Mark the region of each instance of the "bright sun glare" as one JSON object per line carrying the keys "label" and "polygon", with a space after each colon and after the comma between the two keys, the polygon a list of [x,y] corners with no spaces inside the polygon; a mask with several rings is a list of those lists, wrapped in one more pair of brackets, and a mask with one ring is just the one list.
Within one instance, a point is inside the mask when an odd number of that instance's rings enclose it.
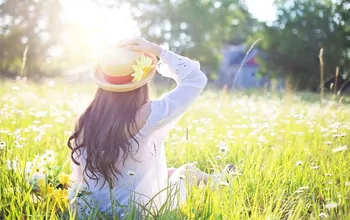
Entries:
{"label": "bright sun glare", "polygon": [[136,23],[132,18],[130,12],[130,6],[125,5],[115,9],[105,8],[101,8],[87,0],[60,0],[64,11],[64,18],[79,25],[84,28],[86,32],[89,36],[87,38],[90,49],[98,54],[99,50],[104,43],[113,43],[131,36],[139,35],[139,30]]}

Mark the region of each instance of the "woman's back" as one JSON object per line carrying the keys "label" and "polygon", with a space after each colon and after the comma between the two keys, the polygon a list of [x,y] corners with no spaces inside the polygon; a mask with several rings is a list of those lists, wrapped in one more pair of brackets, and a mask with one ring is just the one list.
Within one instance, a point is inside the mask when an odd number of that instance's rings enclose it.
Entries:
{"label": "woman's back", "polygon": [[[73,156],[80,165],[73,164],[73,173],[77,182],[81,181],[85,179],[89,186],[88,189],[99,204],[100,211],[110,211],[114,209],[121,215],[125,212],[121,207],[132,204],[148,205],[158,210],[167,200],[168,177],[166,159],[164,147],[164,140],[167,136],[170,130],[179,117],[184,113],[200,94],[206,84],[207,79],[203,73],[199,70],[199,63],[173,53],[169,51],[163,50],[159,55],[158,72],[164,76],[169,77],[175,80],[177,84],[176,88],[159,99],[145,102],[133,115],[133,125],[128,130],[132,137],[122,136],[129,140],[122,151],[119,152],[115,158],[111,158],[115,163],[108,163],[112,170],[117,167],[118,175],[113,176],[110,181],[106,181],[105,176],[99,173],[97,179],[93,169],[87,169],[89,158],[94,157],[99,154],[97,162],[105,163],[102,159],[111,157],[105,153],[116,151],[117,145],[103,145],[108,148],[108,152],[95,150],[94,146],[86,142],[82,137],[79,151],[76,151]],[[111,132],[99,127],[100,129],[105,131],[106,135],[93,128],[93,124],[86,123],[89,127],[84,127],[83,137],[93,134],[99,141],[93,140],[97,144],[104,141],[104,138],[117,139],[118,135],[110,137]],[[93,115],[97,122],[110,120],[107,115]],[[89,133],[85,131],[90,128],[96,132]],[[119,207],[112,207],[112,204],[118,204]],[[146,208],[151,211],[151,207]]]}

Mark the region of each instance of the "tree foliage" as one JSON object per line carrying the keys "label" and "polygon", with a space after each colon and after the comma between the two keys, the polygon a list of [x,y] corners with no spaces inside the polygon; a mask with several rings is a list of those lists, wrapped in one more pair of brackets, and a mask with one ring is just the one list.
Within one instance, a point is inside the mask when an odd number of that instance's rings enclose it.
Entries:
{"label": "tree foliage", "polygon": [[217,74],[218,66],[222,53],[222,46],[226,43],[243,43],[249,34],[250,35],[258,25],[257,21],[252,19],[245,5],[240,0],[199,0],[195,1],[175,0],[146,0],[140,1],[132,0],[128,1],[134,10],[132,12],[140,27],[143,35],[152,40],[161,44],[165,44],[172,50],[200,61],[207,74]]}
{"label": "tree foliage", "polygon": [[[255,20],[249,12],[243,0],[88,0],[96,3],[96,8],[101,6],[112,8],[129,5],[133,17],[137,22],[143,36],[153,41],[166,46],[172,50],[200,61],[203,69],[212,79],[218,75],[219,62],[222,57],[222,48],[227,44],[238,44],[245,43],[249,46],[254,40],[261,39],[258,44],[263,54],[260,60],[261,72],[270,73],[279,78],[290,78],[300,89],[317,88],[320,82],[319,52],[322,47],[324,51],[323,58],[324,62],[325,80],[334,75],[336,67],[340,67],[340,75],[350,75],[350,8],[348,0],[276,0],[278,12],[278,17],[275,22],[269,24]],[[66,67],[73,67],[89,60],[91,52],[89,48],[88,31],[76,24],[63,19],[61,7],[58,0],[0,0],[0,75],[18,75],[22,67],[24,50],[28,48],[24,72],[26,76],[30,77],[60,73]],[[62,56],[56,56],[59,51]]]}
{"label": "tree foliage", "polygon": [[[60,26],[60,5],[57,0],[5,0],[0,3],[0,72],[4,75],[18,75],[18,71],[21,69],[22,61],[26,60],[26,64],[24,70],[25,74],[29,77],[43,74],[50,63],[51,50],[58,44],[61,31]],[[27,46],[27,51],[25,59],[23,59],[24,51]]]}
{"label": "tree foliage", "polygon": [[285,4],[287,1],[278,1],[278,18],[271,26],[265,25],[262,31],[255,35],[262,39],[260,46],[264,52],[264,57],[260,61],[263,67],[264,72],[272,71],[277,76],[288,77],[301,89],[312,88],[314,89],[318,87],[320,82],[320,64],[319,55],[321,47],[324,50],[323,57],[325,76],[326,79],[335,74],[336,67],[339,66],[343,74],[349,72],[349,12],[345,7],[345,0],[339,3],[333,1],[317,0],[296,0],[291,4]]}

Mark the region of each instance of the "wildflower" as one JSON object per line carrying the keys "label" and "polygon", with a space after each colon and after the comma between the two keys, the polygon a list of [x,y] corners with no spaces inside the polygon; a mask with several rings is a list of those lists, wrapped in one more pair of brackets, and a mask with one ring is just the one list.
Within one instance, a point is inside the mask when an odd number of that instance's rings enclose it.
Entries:
{"label": "wildflower", "polygon": [[46,150],[44,154],[46,156],[50,158],[50,157],[54,157],[55,154],[54,151],[50,150]]}
{"label": "wildflower", "polygon": [[25,174],[30,175],[32,171],[33,166],[32,162],[26,162],[25,167]]}
{"label": "wildflower", "polygon": [[36,142],[39,142],[40,141],[42,137],[39,135],[33,139],[35,143]]}
{"label": "wildflower", "polygon": [[6,145],[6,142],[2,142],[4,141],[0,142],[0,150],[1,150],[5,149]]}
{"label": "wildflower", "polygon": [[16,148],[21,149],[23,147],[19,142],[15,141],[15,144]]}
{"label": "wildflower", "polygon": [[344,133],[342,134],[337,134],[333,135],[334,140],[335,139],[341,137],[341,138],[346,136],[346,134]]}
{"label": "wildflower", "polygon": [[220,185],[228,187],[229,185],[229,183],[224,181],[222,181],[221,180]]}
{"label": "wildflower", "polygon": [[62,124],[65,123],[66,119],[64,118],[66,117],[60,116],[56,118],[55,117],[54,122]]}
{"label": "wildflower", "polygon": [[58,203],[59,208],[61,208],[63,210],[68,204],[68,198],[67,200],[68,195],[68,191],[66,190],[58,189],[54,189],[51,194],[52,195],[52,199],[57,205]]}
{"label": "wildflower", "polygon": [[332,201],[328,202],[325,206],[326,209],[332,209],[337,207],[339,205],[335,202]]}
{"label": "wildflower", "polygon": [[319,214],[319,217],[322,219],[329,217],[328,216],[326,213],[322,212]]}
{"label": "wildflower", "polygon": [[220,152],[225,153],[228,151],[228,147],[225,142],[221,142],[219,146],[220,150]]}
{"label": "wildflower", "polygon": [[60,183],[65,186],[69,185],[70,180],[70,176],[68,174],[62,173],[60,174],[59,174],[58,178]]}
{"label": "wildflower", "polygon": [[307,186],[302,186],[304,187],[300,187],[299,190],[308,190],[310,188]]}
{"label": "wildflower", "polygon": [[6,160],[8,170],[17,170],[19,168],[18,165],[18,159],[16,158],[13,160],[12,161],[8,159],[9,160]]}
{"label": "wildflower", "polygon": [[216,157],[217,160],[220,160],[221,158],[220,154],[219,156],[218,154]]}
{"label": "wildflower", "polygon": [[342,147],[334,148],[333,147],[332,152],[335,153],[343,151],[347,149],[347,146],[340,146]]}
{"label": "wildflower", "polygon": [[136,174],[135,173],[134,171],[128,171],[128,175],[132,176]]}
{"label": "wildflower", "polygon": [[49,195],[53,193],[54,189],[52,186],[48,186],[47,189],[47,194]]}
{"label": "wildflower", "polygon": [[297,194],[302,193],[304,192],[304,191],[300,189],[296,190],[295,193],[299,193]]}
{"label": "wildflower", "polygon": [[295,166],[299,166],[303,164],[303,162],[301,161],[297,161],[295,165]]}
{"label": "wildflower", "polygon": [[45,179],[39,179],[36,184],[40,192],[43,194],[47,191],[46,187],[47,185]]}
{"label": "wildflower", "polygon": [[320,166],[313,166],[310,168],[314,170],[319,169]]}
{"label": "wildflower", "polygon": [[8,158],[6,161],[8,170],[12,170],[13,168],[12,167],[12,163]]}

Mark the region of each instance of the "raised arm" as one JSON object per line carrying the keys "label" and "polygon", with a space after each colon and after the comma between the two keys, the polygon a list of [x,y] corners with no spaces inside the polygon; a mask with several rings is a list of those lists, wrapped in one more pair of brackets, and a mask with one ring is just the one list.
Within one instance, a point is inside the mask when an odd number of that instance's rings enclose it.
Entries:
{"label": "raised arm", "polygon": [[200,70],[200,66],[199,62],[194,61],[186,57],[179,55],[167,50],[164,50],[159,46],[141,38],[134,38],[136,39],[127,40],[119,43],[119,46],[126,47],[127,49],[156,54],[160,59],[157,68],[158,71],[162,76],[171,78],[175,80],[177,84],[176,88],[172,91],[164,95],[158,100],[151,101],[146,104],[140,109],[139,116],[140,128],[143,127],[140,131],[141,134],[147,134],[164,127],[175,121],[177,119],[185,112],[201,93],[207,82],[207,78],[204,73]]}
{"label": "raised arm", "polygon": [[207,82],[207,78],[204,73],[200,69],[200,64],[186,57],[179,55],[167,50],[163,50],[160,56],[160,59],[157,70],[162,76],[171,78],[175,80],[177,84],[176,88],[170,92],[163,95],[160,99],[151,101],[150,105],[151,111],[147,120],[147,121],[142,130],[143,133],[150,133],[169,124],[177,119],[187,110],[200,94],[204,88]]}

